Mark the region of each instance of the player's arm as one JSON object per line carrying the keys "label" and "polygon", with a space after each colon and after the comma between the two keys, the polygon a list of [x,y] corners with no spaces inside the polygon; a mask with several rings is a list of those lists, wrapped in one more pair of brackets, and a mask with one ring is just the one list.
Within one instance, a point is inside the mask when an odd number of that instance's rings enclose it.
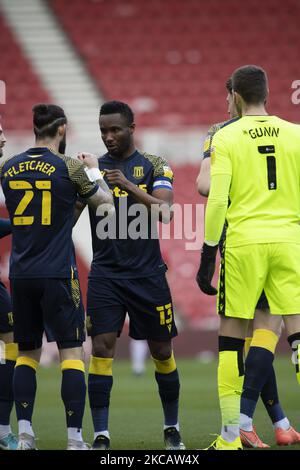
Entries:
{"label": "player's arm", "polygon": [[12,228],[11,224],[10,219],[8,219],[0,218],[0,239],[12,233]]}
{"label": "player's arm", "polygon": [[228,206],[228,198],[231,181],[231,175],[225,174],[217,174],[211,177],[211,187],[206,208],[205,221],[205,243],[211,246],[215,246],[219,243],[225,222],[226,214]]}
{"label": "player's arm", "polygon": [[147,209],[158,216],[160,221],[164,223],[168,223],[172,220],[173,214],[171,208],[173,201],[173,193],[172,189],[161,188],[153,190],[152,194],[147,193],[131,182],[124,175],[121,170],[117,169],[115,170],[106,170],[106,177],[109,182],[110,183],[119,187],[127,192],[138,202],[147,207]]}
{"label": "player's arm", "polygon": [[232,169],[231,162],[226,144],[219,136],[216,136],[213,143],[214,149],[212,154],[211,181],[211,186],[206,209],[205,222],[205,241],[202,249],[200,265],[197,275],[197,283],[202,291],[210,295],[215,295],[217,292],[215,288],[211,286],[211,282],[215,268],[215,263],[219,240],[220,240],[225,221],[228,204],[229,192],[231,183]]}
{"label": "player's arm", "polygon": [[[91,154],[84,154],[84,157],[78,158],[82,161],[75,160],[73,164],[77,166],[75,171],[71,172],[71,178],[75,184],[79,195],[92,209],[96,211],[99,205],[105,204],[107,212],[112,213],[114,212],[114,204],[113,197],[99,170],[97,157]],[[89,167],[87,168],[86,161],[89,161]]]}
{"label": "player's arm", "polygon": [[207,135],[204,142],[203,151],[203,156],[201,164],[200,169],[196,182],[197,190],[200,195],[207,197],[209,193],[210,189],[210,175],[211,163],[210,159],[212,150],[212,143],[213,137],[218,129],[216,125],[213,125],[208,131]]}
{"label": "player's arm", "polygon": [[197,189],[200,195],[207,197],[209,193],[210,189],[210,157],[209,157],[202,160],[200,170],[196,181]]}
{"label": "player's arm", "polygon": [[158,156],[154,166],[153,181],[153,189],[151,194],[147,193],[131,182],[130,182],[120,170],[105,170],[107,179],[112,185],[116,185],[127,192],[138,202],[146,206],[148,210],[157,215],[160,221],[164,223],[168,223],[172,220],[173,214],[172,208],[173,200],[173,190],[172,186],[173,180],[173,175],[172,171],[165,160],[159,157]]}
{"label": "player's arm", "polygon": [[75,205],[74,216],[74,227],[77,222],[83,211],[86,206],[86,203],[82,202],[82,200],[77,200]]}

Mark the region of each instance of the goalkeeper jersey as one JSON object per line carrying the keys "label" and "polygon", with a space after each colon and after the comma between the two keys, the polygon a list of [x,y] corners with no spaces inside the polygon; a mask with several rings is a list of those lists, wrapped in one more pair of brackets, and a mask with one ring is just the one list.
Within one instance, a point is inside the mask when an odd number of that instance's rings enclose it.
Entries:
{"label": "goalkeeper jersey", "polygon": [[231,179],[229,194],[230,204],[227,210],[226,217],[228,226],[226,246],[237,246],[256,243],[283,242],[300,243],[300,126],[286,121],[274,116],[245,116],[240,119],[221,129],[214,136],[212,144],[213,150],[211,154],[211,179],[216,175],[228,175]]}

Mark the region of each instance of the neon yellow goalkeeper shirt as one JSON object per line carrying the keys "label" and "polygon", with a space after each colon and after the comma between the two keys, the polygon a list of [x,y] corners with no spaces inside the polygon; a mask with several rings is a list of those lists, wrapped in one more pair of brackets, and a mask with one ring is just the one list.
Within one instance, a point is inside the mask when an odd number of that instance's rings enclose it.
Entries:
{"label": "neon yellow goalkeeper shirt", "polygon": [[231,247],[249,244],[279,242],[300,243],[300,126],[281,119],[275,116],[246,116],[219,130],[213,138],[211,160],[211,187],[207,205],[205,221],[205,240],[214,243],[218,242],[226,219],[228,226],[226,240],[226,246]]}

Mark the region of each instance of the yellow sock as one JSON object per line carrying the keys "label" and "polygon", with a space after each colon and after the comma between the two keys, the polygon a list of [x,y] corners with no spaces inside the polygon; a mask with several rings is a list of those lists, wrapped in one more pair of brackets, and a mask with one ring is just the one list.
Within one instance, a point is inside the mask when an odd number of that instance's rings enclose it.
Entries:
{"label": "yellow sock", "polygon": [[33,359],[26,356],[19,356],[17,359],[15,368],[16,367],[24,365],[30,367],[36,371],[39,364],[36,360]]}
{"label": "yellow sock", "polygon": [[274,354],[275,352],[276,346],[278,342],[278,337],[273,331],[265,329],[255,329],[253,333],[253,339],[252,337],[251,347],[260,347],[268,350],[272,353]]}
{"label": "yellow sock", "polygon": [[222,348],[219,352],[218,379],[218,385],[219,397],[222,419],[222,427],[231,426],[236,427],[236,433],[238,429],[240,417],[240,399],[242,391],[244,377],[243,352],[244,340],[232,338],[227,339],[232,342],[233,346],[231,347]]}
{"label": "yellow sock", "polygon": [[165,374],[169,374],[176,370],[176,364],[173,352],[173,350],[171,356],[167,360],[161,361],[156,359],[152,357],[153,360],[155,364],[156,370],[158,373]]}
{"label": "yellow sock", "polygon": [[82,360],[68,359],[67,360],[63,360],[61,363],[61,369],[62,371],[71,369],[78,370],[83,372],[85,371],[84,364]]}
{"label": "yellow sock", "polygon": [[113,358],[103,358],[92,356],[91,355],[89,369],[89,373],[92,374],[97,375],[112,376],[112,370]]}

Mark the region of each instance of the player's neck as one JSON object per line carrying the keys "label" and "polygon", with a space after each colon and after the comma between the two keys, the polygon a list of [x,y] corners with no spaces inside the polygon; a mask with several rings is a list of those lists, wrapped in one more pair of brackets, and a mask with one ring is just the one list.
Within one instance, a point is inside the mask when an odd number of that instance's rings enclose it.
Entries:
{"label": "player's neck", "polygon": [[38,140],[37,140],[34,147],[46,147],[53,151],[58,152],[59,146],[59,142],[55,141],[57,140],[49,139],[40,139]]}
{"label": "player's neck", "polygon": [[252,116],[250,115],[257,116],[268,115],[264,105],[263,104],[261,105],[245,105],[244,109],[242,111],[242,116]]}
{"label": "player's neck", "polygon": [[135,146],[133,145],[131,146],[130,146],[128,150],[121,155],[114,157],[115,158],[121,160],[125,160],[129,158],[136,150]]}

